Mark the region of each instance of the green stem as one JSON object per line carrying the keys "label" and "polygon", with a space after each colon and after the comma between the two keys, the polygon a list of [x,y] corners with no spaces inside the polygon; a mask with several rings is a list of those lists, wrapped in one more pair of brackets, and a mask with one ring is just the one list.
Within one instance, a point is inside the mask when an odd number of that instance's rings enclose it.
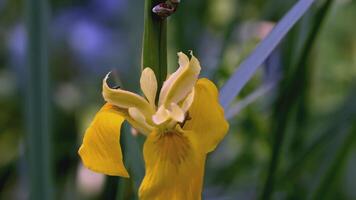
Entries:
{"label": "green stem", "polygon": [[142,69],[149,67],[154,71],[157,78],[158,84],[158,88],[161,88],[163,82],[166,78],[167,74],[167,20],[163,20],[152,12],[152,8],[156,5],[163,2],[162,0],[145,0],[144,17],[144,31],[143,38],[142,61]]}
{"label": "green stem", "polygon": [[51,172],[50,123],[49,78],[47,36],[47,29],[48,9],[46,0],[26,0],[26,6],[28,37],[28,45],[27,54],[28,58],[27,88],[26,101],[27,111],[26,115],[27,131],[27,149],[29,173],[30,199],[43,199],[50,200],[53,196],[53,192]]}

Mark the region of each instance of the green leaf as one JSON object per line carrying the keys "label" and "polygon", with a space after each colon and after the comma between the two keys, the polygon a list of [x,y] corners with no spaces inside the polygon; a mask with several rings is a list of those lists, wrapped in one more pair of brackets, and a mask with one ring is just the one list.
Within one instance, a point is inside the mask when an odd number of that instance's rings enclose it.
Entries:
{"label": "green leaf", "polygon": [[263,63],[289,31],[295,24],[304,14],[310,7],[314,2],[314,0],[300,0],[280,21],[266,38],[259,44],[251,55],[243,61],[239,67],[232,76],[225,84],[220,91],[220,102],[225,109],[228,107],[238,94],[245,85],[251,78],[258,68]]}

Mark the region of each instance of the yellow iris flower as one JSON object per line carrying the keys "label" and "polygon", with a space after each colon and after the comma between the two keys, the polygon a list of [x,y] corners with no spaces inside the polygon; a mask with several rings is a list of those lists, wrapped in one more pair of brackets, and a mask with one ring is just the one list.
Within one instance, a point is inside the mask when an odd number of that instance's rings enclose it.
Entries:
{"label": "yellow iris flower", "polygon": [[142,91],[146,98],[124,90],[110,88],[107,84],[108,74],[103,81],[103,96],[106,103],[96,115],[92,123],[86,131],[79,153],[85,166],[94,171],[110,175],[130,177],[123,163],[123,158],[120,143],[120,131],[121,125],[125,119],[136,129],[141,133],[147,136],[143,150],[145,165],[145,175],[139,190],[139,199],[144,200],[197,200],[201,198],[205,162],[207,154],[213,150],[226,134],[229,126],[224,117],[224,111],[218,101],[218,90],[212,82],[204,78],[198,79],[201,67],[199,61],[192,54],[190,60],[186,54],[179,52],[179,67],[177,71],[170,75],[163,85],[156,105],[157,82],[154,72],[149,67],[143,70],[140,81]]}

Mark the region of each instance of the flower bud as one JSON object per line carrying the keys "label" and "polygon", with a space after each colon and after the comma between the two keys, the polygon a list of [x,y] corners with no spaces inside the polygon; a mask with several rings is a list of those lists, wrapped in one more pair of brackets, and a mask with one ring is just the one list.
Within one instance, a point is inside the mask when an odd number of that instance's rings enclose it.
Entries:
{"label": "flower bud", "polygon": [[173,14],[177,9],[178,5],[180,2],[180,0],[167,0],[166,2],[162,3],[159,4],[153,7],[152,12],[156,14],[162,18],[163,19],[164,19]]}

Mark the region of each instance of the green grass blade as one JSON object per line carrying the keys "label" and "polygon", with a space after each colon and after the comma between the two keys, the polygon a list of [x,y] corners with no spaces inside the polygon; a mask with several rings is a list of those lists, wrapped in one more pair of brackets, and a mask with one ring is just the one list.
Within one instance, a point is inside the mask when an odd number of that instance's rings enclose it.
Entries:
{"label": "green grass blade", "polygon": [[282,84],[281,93],[276,102],[276,108],[274,112],[276,117],[275,121],[272,123],[276,124],[273,130],[274,137],[273,144],[272,156],[269,167],[267,178],[265,182],[262,195],[262,199],[270,199],[273,193],[276,176],[276,173],[281,153],[284,143],[284,139],[292,108],[299,103],[306,101],[306,92],[310,77],[310,66],[307,66],[308,58],[317,37],[323,21],[326,15],[326,12],[330,6],[330,1],[326,1],[321,9],[319,9],[314,18],[315,22],[304,43],[302,50],[295,67],[294,66],[295,71],[292,75],[292,77],[286,78],[284,84]]}
{"label": "green grass blade", "polygon": [[326,199],[328,193],[332,190],[332,186],[335,186],[336,179],[345,163],[348,154],[352,148],[356,141],[356,124],[354,124],[354,125],[348,133],[341,144],[336,147],[337,151],[337,152],[333,160],[327,170],[325,174],[321,179],[318,186],[313,194],[312,199],[318,200],[321,199]]}
{"label": "green grass blade", "polygon": [[282,19],[265,39],[259,44],[251,55],[243,61],[239,67],[235,72],[231,78],[227,81],[220,91],[220,102],[225,109],[228,107],[238,94],[245,85],[251,78],[258,68],[263,63],[289,31],[310,7],[313,4],[314,0],[300,0]]}
{"label": "green grass blade", "polygon": [[311,160],[311,156],[319,149],[324,145],[329,142],[335,139],[336,133],[340,131],[344,127],[348,126],[348,124],[352,123],[352,119],[356,118],[356,107],[354,103],[356,100],[356,96],[354,95],[354,91],[356,87],[355,86],[350,90],[350,94],[341,107],[334,112],[329,114],[330,118],[323,123],[322,127],[317,126],[315,132],[318,131],[316,138],[312,140],[308,146],[304,149],[294,161],[288,168],[284,176],[282,176],[282,180],[287,177],[289,179],[284,181],[290,181],[290,179],[294,179],[302,170],[307,160]]}

